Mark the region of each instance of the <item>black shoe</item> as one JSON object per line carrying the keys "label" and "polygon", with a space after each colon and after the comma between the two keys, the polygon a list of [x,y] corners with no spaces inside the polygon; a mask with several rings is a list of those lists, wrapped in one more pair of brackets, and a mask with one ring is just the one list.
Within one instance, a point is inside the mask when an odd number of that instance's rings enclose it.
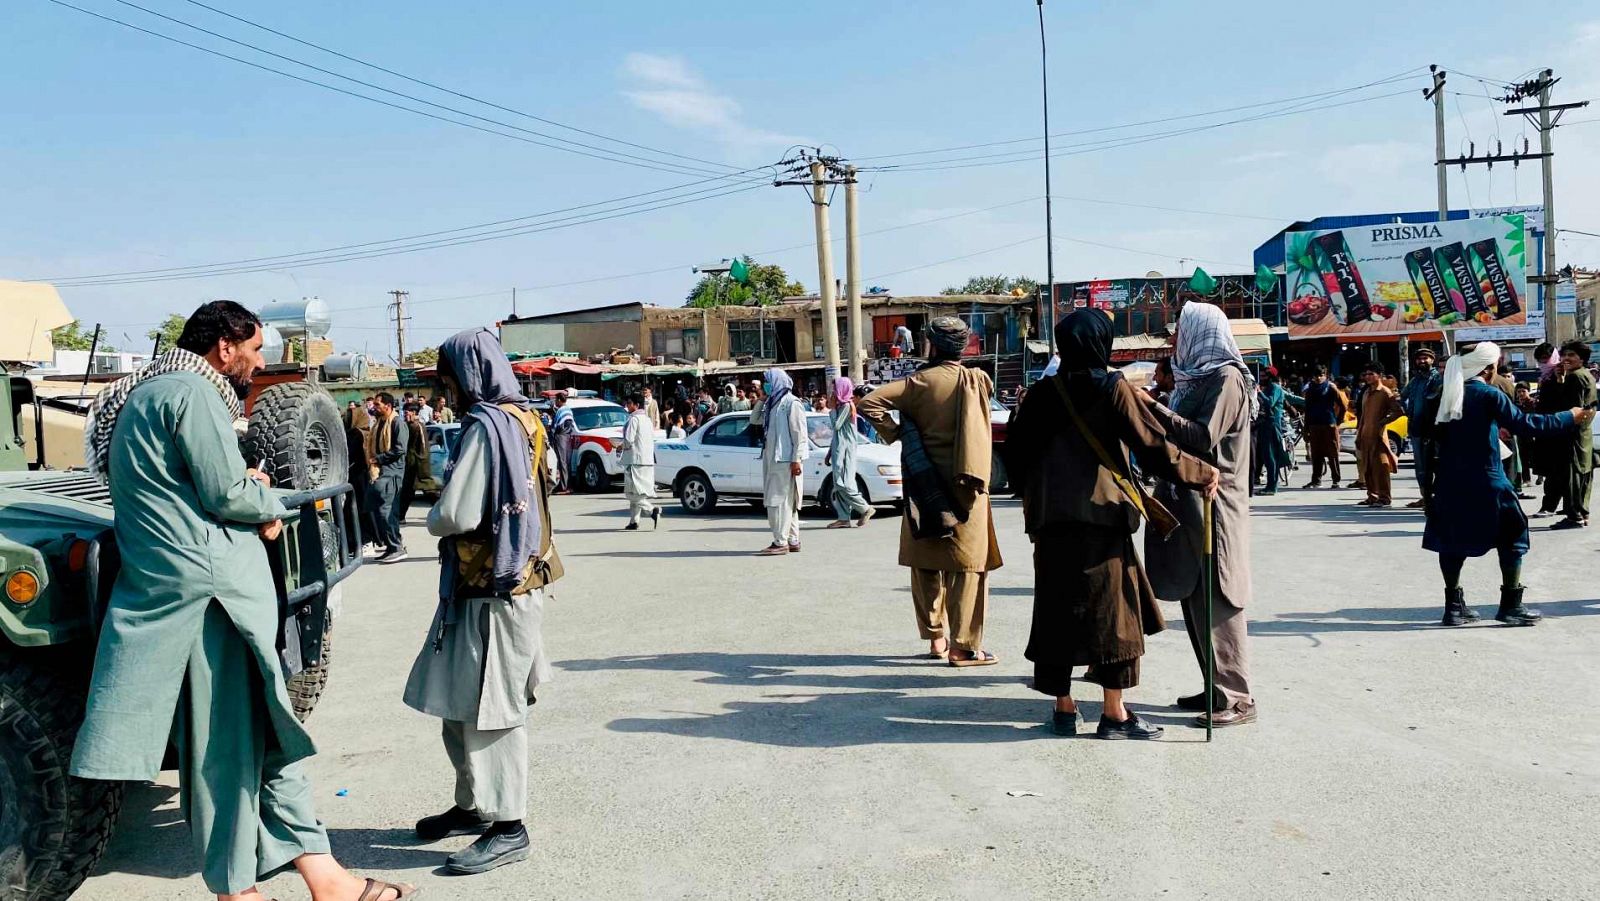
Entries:
{"label": "black shoe", "polygon": [[[1204,712],[1204,692],[1177,698],[1176,704],[1181,710],[1200,712]],[[1220,692],[1215,692],[1213,696],[1213,709],[1219,711],[1227,707],[1226,697]]]}
{"label": "black shoe", "polygon": [[403,546],[392,546],[383,554],[378,558],[377,562],[383,564],[387,564],[399,562],[408,558],[407,549]]}
{"label": "black shoe", "polygon": [[1550,526],[1550,530],[1557,530],[1576,529],[1585,527],[1586,523],[1583,519],[1569,517],[1561,520]]}
{"label": "black shoe", "polygon": [[635,531],[639,529],[639,524],[635,522],[631,522],[625,526],[623,530],[631,531]]}
{"label": "black shoe", "polygon": [[415,831],[419,839],[428,842],[434,842],[450,836],[482,833],[493,824],[474,811],[467,811],[454,806],[444,813],[423,818],[416,822]]}
{"label": "black shoe", "polygon": [[1140,719],[1136,713],[1129,711],[1127,720],[1119,722],[1102,715],[1096,731],[1096,738],[1104,740],[1152,740],[1160,738],[1164,731],[1161,727],[1150,724]]}
{"label": "black shoe", "polygon": [[1524,587],[1520,586],[1513,588],[1502,587],[1499,607],[1495,619],[1509,626],[1535,626],[1542,617],[1539,612],[1525,607],[1523,603]]}
{"label": "black shoe", "polygon": [[658,528],[661,515],[661,511],[659,507],[653,509],[651,514],[653,530]]}
{"label": "black shoe", "polygon": [[1460,626],[1479,619],[1478,615],[1467,606],[1464,599],[1464,590],[1458,587],[1453,589],[1447,588],[1445,592],[1445,609],[1441,622],[1442,626]]}
{"label": "black shoe", "polygon": [[526,828],[519,825],[515,830],[503,832],[493,828],[470,845],[448,857],[445,866],[448,872],[459,875],[471,875],[484,873],[504,865],[524,860],[529,856],[531,844]]}
{"label": "black shoe", "polygon": [[1053,711],[1051,726],[1052,730],[1056,735],[1067,736],[1076,736],[1080,718],[1077,711],[1067,712]]}

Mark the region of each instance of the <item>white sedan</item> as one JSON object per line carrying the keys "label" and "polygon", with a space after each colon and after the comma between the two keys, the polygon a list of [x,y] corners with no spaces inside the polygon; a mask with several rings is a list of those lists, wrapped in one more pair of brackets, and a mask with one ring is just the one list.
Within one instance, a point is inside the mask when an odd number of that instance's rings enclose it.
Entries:
{"label": "white sedan", "polygon": [[[737,412],[716,416],[685,439],[656,440],[656,482],[671,489],[686,511],[697,514],[710,511],[720,499],[737,499],[759,504],[763,493],[761,449],[749,427],[749,414]],[[857,448],[858,487],[869,504],[885,504],[901,501],[902,493],[899,445],[863,444]],[[832,426],[827,413],[809,413],[805,416],[812,451],[804,466],[802,481],[804,498],[828,507],[832,496],[832,473],[825,460],[832,438]]]}

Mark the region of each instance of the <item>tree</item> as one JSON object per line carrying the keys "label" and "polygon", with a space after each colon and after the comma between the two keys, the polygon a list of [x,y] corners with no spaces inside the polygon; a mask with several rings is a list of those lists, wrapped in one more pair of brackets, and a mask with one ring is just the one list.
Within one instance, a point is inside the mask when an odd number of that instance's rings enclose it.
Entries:
{"label": "tree", "polygon": [[401,366],[419,368],[436,365],[439,358],[439,347],[427,347],[407,354],[401,362]]}
{"label": "tree", "polygon": [[[53,347],[58,350],[89,351],[93,342],[93,332],[84,333],[80,321],[75,320],[67,325],[51,331]],[[114,352],[116,349],[105,341],[102,334],[102,340],[98,348],[99,351]]]}
{"label": "tree", "polygon": [[169,314],[158,327],[147,332],[146,337],[153,341],[159,340],[160,348],[164,352],[175,347],[178,339],[182,332],[187,320],[185,316],[177,314]]}
{"label": "tree", "polygon": [[1023,276],[1008,277],[1003,275],[970,277],[964,285],[948,287],[940,292],[944,295],[971,294],[1011,294],[1019,288],[1025,296],[1034,294],[1039,284],[1036,280]]}
{"label": "tree", "polygon": [[805,286],[801,282],[791,281],[783,268],[775,264],[756,264],[752,257],[746,255],[741,258],[748,269],[748,283],[741,284],[721,275],[703,275],[687,295],[685,306],[701,308],[725,305],[769,305],[777,303],[786,297],[806,294]]}

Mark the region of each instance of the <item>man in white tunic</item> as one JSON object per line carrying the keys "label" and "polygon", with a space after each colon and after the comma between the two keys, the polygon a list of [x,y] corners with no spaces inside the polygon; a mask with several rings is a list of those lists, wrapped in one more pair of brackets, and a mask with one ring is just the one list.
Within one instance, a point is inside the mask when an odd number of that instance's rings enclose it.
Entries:
{"label": "man in white tunic", "polygon": [[536,687],[552,675],[542,644],[542,613],[547,587],[563,574],[553,543],[547,500],[552,483],[545,456],[546,434],[492,332],[480,329],[461,332],[441,344],[438,373],[457,408],[465,410],[460,441],[444,473],[445,488],[427,518],[430,533],[440,538],[440,604],[406,686],[404,702],[413,709],[442,718],[443,746],[456,772],[455,807],[416,823],[417,837],[430,842],[452,835],[479,834],[477,841],[446,859],[446,870],[458,874],[481,873],[528,857],[531,842],[523,824],[528,798],[528,716]]}
{"label": "man in white tunic", "polygon": [[802,497],[803,462],[810,456],[804,408],[792,392],[792,379],[782,370],[772,368],[764,374],[766,401],[761,414],[764,440],[761,456],[763,471],[764,502],[773,536],[771,544],[757,555],[772,556],[800,552],[799,510]]}
{"label": "man in white tunic", "polygon": [[655,485],[654,423],[649,412],[646,398],[640,394],[628,394],[623,404],[629,415],[619,445],[619,460],[624,470],[624,491],[629,503],[630,518],[625,530],[638,530],[640,518],[647,516],[652,520],[653,528],[658,527],[661,511],[654,503]]}

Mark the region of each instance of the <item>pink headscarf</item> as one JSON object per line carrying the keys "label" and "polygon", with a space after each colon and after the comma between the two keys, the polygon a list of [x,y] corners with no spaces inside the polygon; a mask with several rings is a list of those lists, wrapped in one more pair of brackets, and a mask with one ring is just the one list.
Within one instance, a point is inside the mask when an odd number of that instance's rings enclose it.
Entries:
{"label": "pink headscarf", "polygon": [[853,402],[853,382],[849,377],[840,375],[834,382],[834,396],[838,407],[842,407]]}

